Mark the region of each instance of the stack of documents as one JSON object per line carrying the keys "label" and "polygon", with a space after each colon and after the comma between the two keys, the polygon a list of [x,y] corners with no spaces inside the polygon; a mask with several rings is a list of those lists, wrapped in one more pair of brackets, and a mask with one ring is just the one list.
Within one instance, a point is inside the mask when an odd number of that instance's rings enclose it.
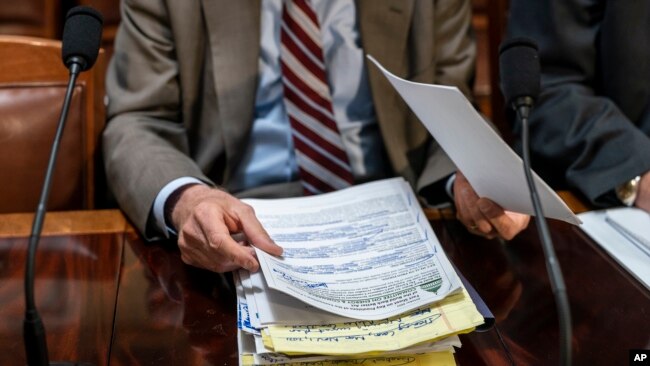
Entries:
{"label": "stack of documents", "polygon": [[420,207],[409,185],[401,177],[366,184],[318,196],[270,200],[246,200],[255,210],[258,218],[275,241],[285,249],[282,257],[274,257],[257,250],[262,271],[255,273],[241,270],[233,275],[237,286],[240,365],[294,364],[344,365],[348,359],[350,364],[360,365],[359,359],[372,360],[372,365],[394,365],[407,363],[415,365],[454,365],[453,347],[461,347],[457,334],[469,332],[482,323],[483,319],[447,258]]}

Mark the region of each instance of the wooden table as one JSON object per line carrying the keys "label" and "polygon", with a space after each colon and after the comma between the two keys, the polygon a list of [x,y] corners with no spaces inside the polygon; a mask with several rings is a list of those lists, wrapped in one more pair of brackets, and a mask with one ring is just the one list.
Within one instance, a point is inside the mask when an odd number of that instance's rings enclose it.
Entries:
{"label": "wooden table", "polygon": [[[73,360],[91,362],[105,366],[110,349],[115,309],[115,300],[118,292],[123,253],[125,248],[125,234],[129,226],[119,211],[48,213],[36,258],[35,296],[37,307],[45,324],[49,351],[52,360]],[[24,347],[22,341],[22,324],[24,317],[24,273],[27,244],[32,221],[32,214],[1,214],[0,219],[0,365],[25,365]]]}
{"label": "wooden table", "polygon": [[[229,276],[207,272],[183,264],[173,242],[144,243],[117,210],[49,213],[37,257],[36,298],[38,308],[45,323],[51,360],[72,360],[104,365],[237,365],[235,294]],[[451,259],[480,293],[497,318],[497,326],[486,332],[461,336],[463,347],[455,355],[459,365],[553,365],[558,361],[558,333],[555,306],[534,224],[512,242],[489,241],[468,234],[458,222],[442,215],[431,223]],[[551,229],[557,253],[563,269],[572,308],[574,365],[627,365],[628,348],[647,348],[650,343],[650,293],[578,229],[559,222],[551,222]],[[24,259],[32,215],[0,215],[0,365],[19,365],[25,363],[22,339]]]}

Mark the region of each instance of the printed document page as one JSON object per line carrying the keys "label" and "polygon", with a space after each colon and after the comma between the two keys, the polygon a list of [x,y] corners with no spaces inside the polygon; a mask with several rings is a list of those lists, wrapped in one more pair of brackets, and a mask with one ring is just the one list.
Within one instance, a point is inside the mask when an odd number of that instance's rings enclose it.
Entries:
{"label": "printed document page", "polygon": [[[383,73],[428,130],[468,180],[479,196],[488,198],[497,203],[507,210],[534,215],[534,211],[524,173],[522,160],[483,119],[460,91],[455,87],[417,83],[398,78],[385,69],[373,58],[369,57]],[[561,199],[543,180],[533,173],[535,183],[546,217],[557,219],[573,224],[579,224],[580,220]]]}
{"label": "printed document page", "polygon": [[315,307],[346,317],[365,320],[385,319],[442,299],[450,293],[460,288],[460,281],[440,246],[409,185],[400,177],[351,187],[346,189],[316,196],[268,200],[244,200],[254,207],[258,218],[270,235],[284,250],[283,257],[274,257],[256,249],[263,273],[269,287],[281,291]]}
{"label": "printed document page", "polygon": [[[250,273],[250,279],[253,287],[252,290],[258,309],[259,320],[262,327],[270,325],[303,325],[307,322],[312,325],[319,324],[328,324],[345,322],[355,320],[350,318],[340,316],[314,307],[294,297],[282,292],[271,289],[267,286],[266,282],[262,273],[257,272],[255,273]],[[243,269],[239,272],[248,272]]]}
{"label": "printed document page", "polygon": [[650,290],[650,214],[640,209],[628,207],[586,212],[579,215],[583,222],[581,228],[596,242],[604,249],[622,266]]}

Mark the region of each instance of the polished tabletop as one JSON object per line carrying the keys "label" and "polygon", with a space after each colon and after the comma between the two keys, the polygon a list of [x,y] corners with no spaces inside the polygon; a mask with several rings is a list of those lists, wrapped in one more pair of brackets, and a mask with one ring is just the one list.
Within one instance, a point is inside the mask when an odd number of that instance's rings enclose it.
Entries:
{"label": "polished tabletop", "polygon": [[[37,257],[36,301],[46,327],[50,359],[83,362],[102,365],[237,365],[235,294],[230,276],[197,269],[183,264],[175,242],[144,243],[118,210],[49,213]],[[487,240],[471,235],[452,216],[434,213],[431,223],[449,257],[481,295],[496,317],[496,326],[486,332],[461,335],[462,347],[455,355],[459,365],[557,365],[559,348],[557,317],[542,252],[534,224],[512,241]],[[650,292],[632,277],[576,227],[553,221],[550,226],[558,258],[563,269],[573,316],[573,365],[627,365],[628,349],[650,347]],[[25,363],[22,339],[24,261],[31,214],[0,215],[0,364],[20,365]]]}

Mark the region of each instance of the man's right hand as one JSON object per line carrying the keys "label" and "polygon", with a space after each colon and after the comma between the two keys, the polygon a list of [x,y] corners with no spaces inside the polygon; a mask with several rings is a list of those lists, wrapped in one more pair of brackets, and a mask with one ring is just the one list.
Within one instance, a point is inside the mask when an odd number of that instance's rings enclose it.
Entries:
{"label": "man's right hand", "polygon": [[[185,263],[217,272],[225,272],[234,270],[242,267],[253,272],[259,270],[259,264],[256,258],[254,250],[250,245],[254,246],[272,255],[282,255],[282,248],[275,244],[256,217],[253,208],[224,191],[198,184],[191,187],[182,192],[171,213],[171,218],[178,233],[178,243],[181,253],[181,258]],[[239,242],[233,239],[231,234],[243,233],[247,242]]]}
{"label": "man's right hand", "polygon": [[639,208],[644,210],[650,213],[650,172],[647,172],[641,176],[641,180],[639,182],[639,188],[636,199],[634,205]]}
{"label": "man's right hand", "polygon": [[457,170],[454,185],[454,197],[458,220],[466,226],[471,233],[491,239],[498,237],[506,240],[510,240],[527,227],[531,217],[528,215],[504,210],[502,207],[487,198],[479,197],[469,182],[461,172]]}

